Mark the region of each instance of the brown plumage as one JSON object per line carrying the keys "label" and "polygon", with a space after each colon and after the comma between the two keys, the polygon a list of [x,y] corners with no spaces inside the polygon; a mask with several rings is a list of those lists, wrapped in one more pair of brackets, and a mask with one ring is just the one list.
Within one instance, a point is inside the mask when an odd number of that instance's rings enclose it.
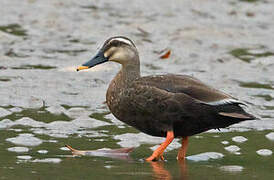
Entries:
{"label": "brown plumage", "polygon": [[[147,134],[154,136],[167,137],[168,141],[165,146],[158,149],[153,154],[148,160],[153,160],[163,158],[162,153],[166,146],[176,137],[186,137],[212,129],[224,128],[232,124],[247,120],[256,119],[253,115],[246,113],[241,106],[243,103],[229,95],[208,86],[191,76],[170,74],[153,76],[140,77],[140,65],[138,53],[136,48],[132,41],[124,37],[112,37],[106,41],[97,55],[90,61],[78,68],[78,70],[85,69],[92,67],[103,62],[112,61],[122,64],[122,69],[111,82],[107,91],[106,99],[109,108],[116,118],[130,125]],[[184,157],[179,157],[178,153],[178,159],[184,159]]]}

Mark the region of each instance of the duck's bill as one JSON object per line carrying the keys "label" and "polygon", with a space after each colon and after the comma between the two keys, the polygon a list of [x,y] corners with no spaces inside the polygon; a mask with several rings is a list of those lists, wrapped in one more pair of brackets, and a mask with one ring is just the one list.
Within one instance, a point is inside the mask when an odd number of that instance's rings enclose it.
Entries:
{"label": "duck's bill", "polygon": [[78,67],[77,70],[78,71],[85,69],[88,69],[97,65],[108,61],[108,58],[105,57],[103,52],[101,51],[99,51],[96,56],[95,56],[89,61],[85,63],[81,66]]}

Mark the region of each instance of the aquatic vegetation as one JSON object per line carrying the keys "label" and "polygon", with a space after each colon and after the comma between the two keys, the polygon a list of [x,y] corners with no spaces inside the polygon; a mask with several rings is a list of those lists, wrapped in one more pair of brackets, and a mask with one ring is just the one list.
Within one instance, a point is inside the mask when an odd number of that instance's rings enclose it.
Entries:
{"label": "aquatic vegetation", "polygon": [[240,82],[240,86],[242,87],[249,88],[258,88],[267,89],[274,90],[273,86],[269,84],[265,84],[256,82]]}
{"label": "aquatic vegetation", "polygon": [[274,52],[267,51],[259,53],[253,53],[248,51],[252,49],[244,48],[237,48],[239,49],[235,49],[229,52],[230,54],[239,59],[245,62],[250,62],[256,58],[272,56],[274,56]]}
{"label": "aquatic vegetation", "polygon": [[39,69],[43,70],[56,69],[56,67],[52,66],[44,65],[41,64],[37,65],[24,65],[17,67],[11,67],[11,69],[19,69],[23,70],[32,69]]}
{"label": "aquatic vegetation", "polygon": [[4,26],[0,26],[0,31],[1,31],[17,36],[25,36],[27,35],[26,30],[25,30],[18,24],[11,24]]}
{"label": "aquatic vegetation", "polygon": [[240,1],[252,3],[259,1],[261,0],[240,0]]}

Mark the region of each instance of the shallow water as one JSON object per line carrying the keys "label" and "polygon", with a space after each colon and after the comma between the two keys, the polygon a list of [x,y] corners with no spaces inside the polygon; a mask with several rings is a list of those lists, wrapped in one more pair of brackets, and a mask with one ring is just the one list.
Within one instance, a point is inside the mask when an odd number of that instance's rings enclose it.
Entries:
{"label": "shallow water", "polygon": [[[274,139],[273,135],[274,125],[274,57],[273,14],[274,2],[269,0],[193,1],[134,1],[128,4],[123,0],[93,2],[84,0],[77,1],[1,0],[0,5],[0,152],[0,179],[48,179],[54,176],[60,179],[107,179],[197,179],[269,179],[273,178],[274,156]],[[104,103],[106,89],[110,81],[120,68],[117,64],[107,63],[86,71],[76,73],[75,68],[93,56],[105,39],[114,35],[124,35],[130,37],[135,43],[140,53],[142,74],[178,73],[191,75],[246,102],[249,106],[249,111],[262,119],[258,121],[247,121],[219,131],[214,130],[191,137],[186,164],[177,163],[176,154],[180,144],[179,140],[174,141],[165,154],[167,162],[145,163],[142,158],[147,157],[164,139],[146,135],[120,122],[112,116]],[[136,147],[129,161],[100,157],[73,157],[65,147],[66,143],[75,148],[95,150],[105,148]],[[161,50],[171,49],[171,56],[167,59],[159,59]]]}

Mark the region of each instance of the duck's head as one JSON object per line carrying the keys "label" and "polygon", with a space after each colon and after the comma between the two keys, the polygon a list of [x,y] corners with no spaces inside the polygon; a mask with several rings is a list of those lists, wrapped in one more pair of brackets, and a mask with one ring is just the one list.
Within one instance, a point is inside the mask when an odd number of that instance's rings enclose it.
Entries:
{"label": "duck's head", "polygon": [[77,71],[90,68],[102,63],[109,61],[111,61],[119,63],[123,65],[130,64],[139,64],[139,58],[138,53],[136,47],[133,42],[129,39],[125,37],[121,36],[114,36],[116,37],[112,37],[105,41],[105,42],[96,55],[89,61],[85,63],[77,68]]}

